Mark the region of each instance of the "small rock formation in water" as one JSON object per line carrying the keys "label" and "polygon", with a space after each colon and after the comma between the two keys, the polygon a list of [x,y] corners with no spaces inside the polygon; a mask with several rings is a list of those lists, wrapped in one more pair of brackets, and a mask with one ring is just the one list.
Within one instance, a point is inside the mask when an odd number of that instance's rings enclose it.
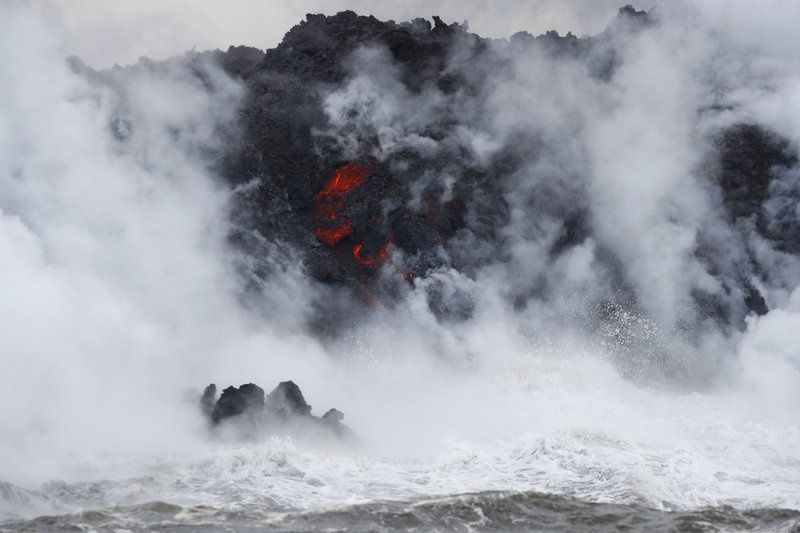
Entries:
{"label": "small rock formation in water", "polygon": [[200,399],[200,407],[213,428],[232,421],[249,434],[256,433],[265,434],[287,432],[292,433],[301,432],[313,435],[330,434],[342,440],[354,440],[355,436],[351,429],[342,423],[345,415],[336,409],[330,409],[321,418],[311,414],[311,407],[306,401],[300,388],[292,381],[283,381],[267,396],[261,387],[252,383],[244,384],[238,387],[229,386],[223,390],[221,395],[217,399],[217,386],[212,383],[206,387]]}

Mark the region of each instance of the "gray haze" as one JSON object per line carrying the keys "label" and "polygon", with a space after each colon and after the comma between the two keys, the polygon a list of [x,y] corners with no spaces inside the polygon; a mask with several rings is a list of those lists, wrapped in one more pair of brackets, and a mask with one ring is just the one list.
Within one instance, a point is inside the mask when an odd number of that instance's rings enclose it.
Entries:
{"label": "gray haze", "polygon": [[[490,37],[506,37],[522,29],[537,34],[554,29],[562,33],[591,34],[601,31],[620,7],[619,2],[612,0],[581,0],[566,2],[559,0],[447,0],[435,3],[419,0],[394,0],[382,1],[360,0],[235,0],[224,2],[201,0],[188,2],[173,0],[144,0],[133,2],[109,2],[102,0],[32,0],[35,4],[62,22],[66,38],[66,53],[79,55],[86,63],[98,68],[135,62],[140,57],[163,58],[194,48],[199,50],[218,48],[225,49],[230,45],[244,44],[264,49],[275,47],[287,30],[311,13],[332,14],[347,9],[382,19],[409,20],[413,18],[439,15],[449,22],[469,22],[471,31]],[[649,9],[655,3],[642,0],[628,1],[635,7]]]}
{"label": "gray haze", "polygon": [[[622,66],[613,81],[603,85],[572,64],[540,56],[518,57],[501,41],[511,66],[503,83],[486,85],[479,108],[449,101],[440,92],[406,92],[384,50],[362,49],[352,59],[352,75],[326,95],[327,134],[340,140],[343,153],[359,152],[357,131],[380,132],[377,159],[403,148],[435,151],[458,145],[478,166],[522,130],[544,140],[544,156],[521,169],[510,199],[508,262],[486,264],[472,276],[444,268],[412,288],[395,308],[381,309],[334,341],[324,342],[302,326],[316,292],[300,267],[287,262],[267,284],[269,321],[240,306],[241,288],[226,241],[230,193],[216,181],[212,163],[234,131],[245,88],[210,62],[200,64],[203,84],[179,57],[158,67],[145,63],[105,73],[100,80],[74,73],[64,59],[73,52],[97,67],[234,44],[270,47],[308,11],[334,12],[346,7],[396,20],[431,14],[430,2],[227,2],[116,2],[42,1],[0,3],[0,463],[0,480],[49,494],[43,510],[87,508],[85,499],[71,507],[52,496],[86,487],[43,483],[54,480],[98,482],[86,491],[109,505],[166,498],[217,505],[238,505],[242,494],[223,492],[242,485],[302,508],[401,496],[513,487],[561,492],[593,500],[622,500],[685,508],[722,503],[800,507],[795,470],[800,402],[800,266],[753,232],[727,226],[697,171],[707,153],[706,133],[739,121],[757,121],[800,146],[799,4],[677,0],[661,7],[664,24],[625,43]],[[282,378],[299,382],[313,405],[338,406],[367,443],[358,457],[318,455],[282,441],[250,446],[210,439],[194,404],[183,400],[183,391],[215,381],[224,386],[255,381],[268,387]],[[626,280],[670,346],[704,370],[718,371],[701,395],[640,388],[622,377],[600,341],[573,332],[562,316],[584,304],[574,296],[588,289],[614,290],[600,256],[604,248],[622,259]],[[726,271],[710,273],[693,252],[702,233],[711,231],[735,271],[737,254],[753,253],[758,267],[772,275],[762,288],[771,309],[765,317],[743,316],[742,330],[705,329],[691,348],[668,334],[683,318],[694,290],[727,296]],[[605,0],[584,2],[441,2],[434,9],[447,20],[469,19],[471,31],[499,37],[519,30],[594,33],[602,30],[620,6]],[[551,264],[544,255],[558,229],[547,213],[579,197],[588,204],[595,233]],[[442,323],[428,309],[425,290],[431,282],[473,296],[477,312],[464,324]],[[448,105],[467,117],[465,126],[436,146],[414,134]],[[535,302],[522,313],[508,303],[516,290],[542,279],[552,288],[553,302]],[[551,205],[531,204],[545,185],[555,191]],[[533,222],[525,214],[534,205],[544,214]],[[796,168],[781,185],[797,187]],[[420,189],[429,181],[455,177],[420,176]],[[724,110],[716,114],[697,113],[713,104]],[[566,178],[548,184],[553,168]],[[465,240],[463,253],[482,253]],[[755,276],[750,265],[736,275]]]}

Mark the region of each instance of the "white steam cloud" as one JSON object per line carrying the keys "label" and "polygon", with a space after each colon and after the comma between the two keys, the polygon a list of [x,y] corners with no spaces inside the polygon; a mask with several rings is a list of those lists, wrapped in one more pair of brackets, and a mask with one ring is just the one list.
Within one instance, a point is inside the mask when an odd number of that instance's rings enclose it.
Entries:
{"label": "white steam cloud", "polygon": [[[4,479],[33,480],[57,475],[66,455],[104,449],[112,442],[131,451],[173,441],[175,424],[189,429],[196,423],[193,405],[182,406],[179,395],[190,383],[201,385],[213,376],[231,380],[255,379],[240,366],[274,352],[291,351],[299,362],[308,340],[294,348],[275,341],[266,328],[253,333],[238,303],[232,267],[223,252],[227,227],[225,210],[227,193],[215,184],[207,168],[236,115],[241,88],[210,63],[193,66],[204,74],[203,80],[179,59],[163,69],[147,67],[108,73],[103,82],[92,83],[69,70],[54,30],[29,8],[6,4],[2,5],[2,108],[0,112],[1,160],[0,244],[3,278],[0,402],[3,406],[0,453]],[[32,452],[43,463],[36,468],[26,459]],[[234,375],[223,376],[228,362]]]}
{"label": "white steam cloud", "polygon": [[[300,267],[283,263],[261,292],[269,297],[257,312],[243,308],[236,259],[226,244],[230,192],[214,174],[215,163],[235,136],[245,89],[202,54],[88,74],[68,61],[62,30],[42,14],[42,5],[61,7],[68,27],[85,28],[91,12],[57,1],[30,5],[0,3],[0,480],[33,489],[48,480],[149,479],[141,493],[106,497],[110,505],[163,497],[160,475],[171,466],[185,477],[212,475],[275,495],[258,483],[266,470],[285,496],[298,489],[300,505],[321,507],[380,498],[507,487],[562,492],[595,500],[673,502],[676,508],[733,502],[800,508],[797,487],[782,468],[800,442],[794,414],[800,409],[800,262],[751,231],[728,225],[703,175],[710,133],[722,125],[755,120],[800,146],[800,41],[787,21],[800,19],[799,8],[780,2],[772,13],[749,2],[670,5],[658,11],[659,25],[626,38],[616,75],[601,83],[574,60],[519,54],[511,42],[493,43],[510,68],[473,65],[482,90],[476,97],[446,94],[434,87],[408,91],[385,49],[364,48],[351,58],[349,79],[324,100],[330,128],[317,133],[351,158],[364,153],[363,139],[376,134],[378,160],[409,149],[425,157],[457,153],[482,168],[508,144],[539,152],[521,165],[505,195],[509,208],[503,259],[467,233],[449,253],[481,259],[472,273],[442,268],[417,284],[396,307],[379,309],[334,340],[321,340],[303,327],[317,289]],[[284,463],[295,460],[305,475],[295,476],[262,445],[233,449],[209,439],[195,405],[180,398],[182,391],[214,381],[223,386],[253,381],[267,387],[284,379],[296,380],[315,409],[337,406],[366,443],[359,456],[308,456],[283,442],[276,445]],[[606,338],[592,337],[572,323],[620,287],[635,294],[643,316],[620,315],[608,337],[636,336],[621,371],[646,372],[661,348],[686,359],[683,369],[706,377],[704,394],[652,391],[624,379]],[[696,322],[691,301],[697,291],[735,300],[735,275],[759,284],[771,309],[765,317],[748,316],[744,332]],[[591,234],[557,258],[547,253],[564,232],[562,214],[585,205]],[[596,19],[608,17],[607,1],[586,15],[578,2],[562,12],[546,1],[539,8],[599,32]],[[452,323],[437,319],[427,298],[433,288],[447,301],[475,309],[470,319]],[[715,273],[695,253],[702,233],[727,253]],[[419,176],[417,191],[439,185],[446,200],[459,176],[446,172]],[[442,117],[459,116],[460,126],[437,141],[420,134]],[[131,60],[117,51],[95,50],[97,64]],[[178,53],[166,37],[142,53]],[[799,173],[793,168],[780,182],[786,191],[797,191]],[[66,37],[71,51],[93,46],[73,32]],[[747,483],[760,470],[775,492]],[[428,14],[392,4],[402,18]],[[676,333],[689,323],[697,328],[690,341]],[[215,494],[200,502],[230,503]],[[252,4],[244,1],[233,8],[233,16]],[[382,477],[395,475],[396,493]],[[0,507],[11,515],[36,512]],[[749,253],[759,265],[741,266]],[[276,15],[282,32],[292,23]],[[245,39],[224,34],[228,45]],[[119,12],[103,8],[103,21]],[[703,114],[712,105],[727,111]],[[722,483],[716,473],[733,472]],[[620,263],[604,261],[610,251]]]}
{"label": "white steam cloud", "polygon": [[[615,0],[577,0],[567,3],[557,0],[504,0],[500,2],[485,0],[444,0],[433,5],[421,0],[392,0],[377,2],[370,0],[295,0],[291,2],[276,0],[239,0],[227,3],[224,8],[212,0],[195,0],[189,3],[179,1],[142,0],[132,3],[109,3],[102,0],[33,0],[33,4],[62,21],[67,33],[66,44],[68,54],[76,54],[96,68],[133,63],[143,56],[160,59],[194,48],[200,50],[217,48],[224,49],[233,44],[244,44],[261,48],[272,48],[280,42],[285,32],[309,13],[334,14],[345,9],[373,15],[382,20],[393,19],[399,22],[423,16],[441,15],[445,20],[469,21],[473,32],[490,37],[505,37],[517,31],[526,30],[536,34],[555,29],[562,33],[591,34],[601,31],[620,6]],[[637,0],[629,3],[640,9],[649,9],[654,3]]]}

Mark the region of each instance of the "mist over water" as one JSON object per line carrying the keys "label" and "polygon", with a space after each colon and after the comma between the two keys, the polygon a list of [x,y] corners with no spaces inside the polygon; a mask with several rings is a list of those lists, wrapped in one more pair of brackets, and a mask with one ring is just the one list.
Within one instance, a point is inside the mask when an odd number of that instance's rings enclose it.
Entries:
{"label": "mist over water", "polygon": [[[659,24],[643,33],[615,33],[622,55],[612,81],[594,79],[574,61],[520,54],[508,40],[493,42],[507,69],[476,63],[472,73],[480,94],[452,98],[432,89],[410,92],[384,49],[365,47],[350,57],[348,81],[325,94],[326,129],[315,132],[321,146],[353,159],[366,152],[381,162],[405,150],[465,158],[480,169],[509,144],[523,161],[504,194],[509,212],[468,215],[505,218],[502,254],[467,236],[445,253],[465,269],[443,267],[409,285],[396,301],[377,303],[330,334],[314,327],[321,300],[347,297],[313,280],[289,246],[274,242],[255,298],[248,288],[247,269],[261,268],[228,243],[237,192],[217,175],[227,147],[238,139],[245,88],[207,55],[189,55],[99,72],[65,58],[63,29],[42,11],[14,1],[0,6],[0,520],[161,501],[181,506],[206,505],[227,511],[320,511],[354,504],[486,491],[537,491],[597,502],[685,511],[707,506],[800,509],[800,256],[781,250],[752,228],[726,220],[718,193],[705,177],[717,129],[742,122],[759,124],[787,139],[794,151],[800,142],[800,42],[790,21],[800,20],[800,8],[776,2],[771,10],[745,2],[680,2],[656,9]],[[279,436],[253,443],[209,433],[192,394],[208,383],[272,385],[289,378],[300,384],[316,415],[337,406],[363,442],[355,449]],[[769,211],[773,225],[797,224],[800,171],[796,165],[783,173]],[[587,237],[563,254],[550,253],[564,228],[559,217],[581,205],[589,214]],[[445,197],[458,177],[443,170],[421,175],[414,185],[421,195],[437,186]],[[461,125],[435,145],[418,133],[453,115]],[[694,304],[698,292],[717,297],[726,320],[708,319]],[[742,304],[747,285],[757,286],[770,311],[759,317]],[[469,308],[464,319],[443,320],[429,302],[433,286],[448,309]],[[400,268],[403,254],[395,249],[383,269],[388,278]],[[600,301],[613,304],[598,320]]]}

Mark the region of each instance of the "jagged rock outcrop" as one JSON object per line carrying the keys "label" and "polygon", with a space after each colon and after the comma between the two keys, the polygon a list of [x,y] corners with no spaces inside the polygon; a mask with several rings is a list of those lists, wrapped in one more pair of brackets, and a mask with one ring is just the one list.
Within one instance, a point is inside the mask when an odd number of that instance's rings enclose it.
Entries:
{"label": "jagged rock outcrop", "polygon": [[299,387],[292,381],[282,382],[267,395],[261,387],[251,383],[236,387],[230,386],[224,389],[219,398],[216,397],[217,389],[215,384],[211,384],[206,387],[200,399],[200,409],[214,428],[224,424],[234,424],[247,435],[274,434],[299,432],[305,435],[331,435],[343,440],[354,442],[355,437],[352,431],[343,423],[344,415],[336,409],[330,409],[321,418],[311,414],[311,407],[306,401]]}
{"label": "jagged rock outcrop", "polygon": [[800,254],[800,219],[797,215],[797,206],[800,201],[800,190],[792,187],[783,179],[798,162],[798,155],[787,140],[764,128],[754,124],[736,124],[722,133],[719,143],[719,165],[718,182],[723,191],[724,203],[731,219],[753,219],[760,234],[776,243],[777,249]]}
{"label": "jagged rock outcrop", "polygon": [[[243,118],[245,134],[237,151],[230,156],[226,175],[233,185],[256,179],[259,185],[239,195],[236,216],[239,224],[233,240],[256,257],[264,239],[277,234],[301,251],[308,271],[323,283],[356,288],[370,283],[369,294],[393,294],[392,284],[409,283],[445,266],[468,274],[506,255],[504,230],[511,222],[509,199],[516,187],[514,178],[542,148],[540,139],[519,137],[480,163],[465,154],[470,148],[457,140],[455,132],[472,126],[458,100],[481,102],[488,77],[502,77],[512,56],[541,54],[580,65],[601,82],[610,81],[620,63],[622,36],[658,25],[658,15],[623,7],[606,32],[593,37],[561,36],[553,31],[537,37],[523,32],[514,35],[505,47],[470,33],[464,25],[419,19],[400,24],[345,12],[332,16],[310,15],[242,76],[250,92]],[[798,161],[784,140],[756,125],[738,124],[719,132],[717,163],[708,179],[718,185],[732,220],[753,215],[760,233],[788,253],[798,253],[797,217],[775,217],[775,212],[793,209],[785,193],[776,200],[781,174]],[[378,129],[358,129],[359,108],[346,109],[345,125],[333,128],[328,95],[347,86],[368,64],[354,66],[364,48],[380,50],[407,95],[442,99],[438,117],[410,133],[417,145],[385,151]],[[552,201],[534,200],[548,218],[560,220],[563,230],[548,252],[556,258],[591,235],[587,203],[578,184],[572,194],[561,199],[545,186],[541,194],[553,194]],[[745,311],[766,312],[766,302],[750,279],[734,276],[726,301],[697,294],[697,316],[717,316],[722,323],[740,324]],[[442,319],[462,320],[471,316],[469,297],[443,298],[435,283],[429,287],[430,308]],[[401,271],[391,279],[375,276],[392,252],[402,257]],[[699,245],[697,252],[715,273],[719,269],[718,258]],[[359,149],[344,148],[337,135],[355,138]],[[632,300],[621,285],[617,306]],[[618,270],[615,259],[606,252],[609,270]]]}
{"label": "jagged rock outcrop", "polygon": [[[283,41],[243,76],[249,91],[243,116],[244,136],[237,152],[228,157],[225,175],[234,185],[258,180],[258,186],[243,189],[236,211],[239,229],[232,241],[257,255],[264,238],[278,234],[302,252],[308,271],[324,283],[357,286],[375,278],[374,273],[386,260],[389,248],[404,254],[403,278],[408,281],[446,265],[469,271],[503,255],[502,229],[511,221],[507,196],[510,178],[522,169],[534,148],[524,142],[502,148],[492,160],[479,164],[463,154],[468,148],[453,138],[460,126],[470,126],[455,104],[461,98],[481,99],[489,72],[473,73],[474,67],[508,69],[509,54],[541,53],[583,61],[593,76],[608,79],[615,69],[614,31],[639,31],[654,21],[647,13],[623,7],[613,28],[597,37],[560,36],[554,31],[537,38],[522,32],[510,38],[511,51],[498,52],[491,41],[468,32],[466,25],[444,23],[439,17],[399,24],[345,11],[333,16],[312,15],[288,32]],[[331,117],[326,108],[326,96],[346,84],[361,67],[354,55],[365,48],[385,51],[388,55],[379,61],[393,64],[404,91],[453,101],[439,118],[410,133],[421,144],[437,144],[431,154],[412,146],[376,157],[376,146],[381,143],[378,131],[330,132]],[[358,165],[364,174],[357,184],[339,193],[333,210],[321,203],[326,189],[348,165]],[[583,220],[578,202],[564,214],[566,236],[581,234],[573,225]],[[353,155],[339,145],[336,135],[358,135],[362,150]],[[422,176],[452,176],[448,191],[439,182],[415,191]],[[485,250],[480,258],[465,251],[465,239],[475,239]],[[320,238],[320,229],[328,231],[329,238]],[[357,121],[358,110],[348,110]],[[447,315],[446,305],[436,307]]]}
{"label": "jagged rock outcrop", "polygon": [[220,398],[216,401],[211,412],[211,419],[212,423],[217,424],[223,420],[229,418],[245,415],[252,417],[256,416],[265,409],[265,405],[264,390],[253,383],[241,385],[239,388],[232,387],[228,387],[222,391]]}
{"label": "jagged rock outcrop", "polygon": [[287,419],[293,416],[309,416],[311,411],[311,407],[306,401],[299,387],[293,381],[286,381],[279,384],[266,398],[266,405],[268,410],[273,414],[283,419]]}
{"label": "jagged rock outcrop", "polygon": [[[626,5],[602,34],[586,37],[548,32],[537,37],[522,31],[505,40],[486,39],[469,32],[466,24],[447,24],[438,17],[398,23],[345,11],[332,16],[310,15],[287,33],[280,45],[265,52],[246,47],[190,55],[183,59],[201,80],[211,79],[202,66],[210,60],[241,83],[245,92],[229,147],[213,161],[232,191],[230,244],[243,253],[242,271],[254,293],[279,265],[272,257],[289,249],[287,263],[300,259],[307,273],[322,286],[310,320],[319,334],[331,331],[378,300],[390,306],[410,287],[424,287],[430,311],[443,321],[463,322],[472,316],[475,306],[469,291],[442,281],[448,271],[473,280],[483,268],[512,262],[511,247],[532,245],[546,260],[545,270],[591,239],[598,246],[593,260],[613,289],[587,293],[587,309],[625,309],[639,316],[647,315],[626,272],[626,259],[596,242],[587,163],[569,164],[584,151],[564,148],[578,132],[571,126],[554,134],[536,124],[511,125],[499,133],[486,126],[496,119],[497,92],[525,90],[514,84],[521,67],[551,69],[560,64],[595,88],[613,84],[634,36],[660,27],[659,11],[643,12]],[[711,154],[696,179],[709,191],[730,229],[699,229],[693,254],[715,283],[692,290],[677,329],[691,337],[694,324],[712,323],[721,328],[743,328],[747,312],[767,313],[765,284],[772,282],[757,258],[755,235],[782,254],[800,255],[796,147],[761,124],[741,123],[716,127],[706,135]],[[507,296],[516,310],[534,301],[558,300],[544,274],[523,274],[520,286],[511,278]],[[602,330],[606,314],[584,313],[580,320]],[[101,76],[72,59],[73,69],[87,76]],[[130,127],[125,122],[111,127],[123,140]],[[506,121],[518,102],[512,100],[503,111]],[[735,258],[727,249],[733,242],[738,247]]]}

